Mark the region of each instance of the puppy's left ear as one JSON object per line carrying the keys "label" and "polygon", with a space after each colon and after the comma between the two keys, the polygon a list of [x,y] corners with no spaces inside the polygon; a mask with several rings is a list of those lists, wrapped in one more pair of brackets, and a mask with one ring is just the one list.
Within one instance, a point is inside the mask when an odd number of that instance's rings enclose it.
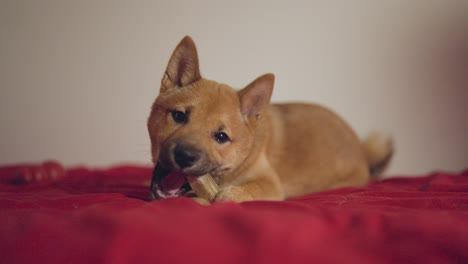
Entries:
{"label": "puppy's left ear", "polygon": [[161,87],[160,92],[164,92],[171,88],[178,87],[182,87],[190,84],[201,79],[197,50],[194,42],[190,36],[185,36],[177,46],[172,55],[170,59],[165,73],[161,82]]}
{"label": "puppy's left ear", "polygon": [[241,105],[241,113],[249,120],[254,117],[257,120],[261,118],[262,112],[266,109],[269,104],[273,89],[275,76],[272,74],[266,74],[259,77],[239,92],[240,101]]}

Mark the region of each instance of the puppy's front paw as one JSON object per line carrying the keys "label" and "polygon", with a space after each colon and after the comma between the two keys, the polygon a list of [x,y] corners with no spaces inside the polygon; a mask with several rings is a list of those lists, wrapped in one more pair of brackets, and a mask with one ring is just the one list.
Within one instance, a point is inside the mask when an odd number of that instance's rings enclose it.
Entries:
{"label": "puppy's front paw", "polygon": [[221,190],[216,196],[214,200],[217,202],[228,201],[242,202],[243,201],[249,201],[253,200],[253,198],[251,194],[244,188],[239,186],[231,186]]}
{"label": "puppy's front paw", "polygon": [[210,201],[209,201],[206,199],[199,197],[192,197],[191,199],[201,205],[207,206],[211,204]]}

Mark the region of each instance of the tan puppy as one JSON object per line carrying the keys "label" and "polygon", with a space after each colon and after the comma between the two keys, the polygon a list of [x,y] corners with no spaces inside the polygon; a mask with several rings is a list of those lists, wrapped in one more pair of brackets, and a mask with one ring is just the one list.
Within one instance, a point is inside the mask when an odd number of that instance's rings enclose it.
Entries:
{"label": "tan puppy", "polygon": [[148,128],[151,141],[153,162],[157,165],[155,171],[177,172],[164,182],[159,175],[152,180],[158,183],[158,198],[182,195],[188,190],[184,175],[198,176],[210,173],[221,188],[214,201],[280,200],[323,190],[347,186],[361,186],[367,183],[371,173],[376,174],[382,171],[392,156],[392,145],[390,140],[376,135],[370,137],[362,144],[351,128],[333,112],[321,106],[313,104],[269,104],[274,84],[274,74],[262,75],[239,92],[227,85],[202,78],[199,69],[198,55],[193,40],[187,36],[177,46],[171,57],[161,83],[160,93],[153,105],[148,121]]}

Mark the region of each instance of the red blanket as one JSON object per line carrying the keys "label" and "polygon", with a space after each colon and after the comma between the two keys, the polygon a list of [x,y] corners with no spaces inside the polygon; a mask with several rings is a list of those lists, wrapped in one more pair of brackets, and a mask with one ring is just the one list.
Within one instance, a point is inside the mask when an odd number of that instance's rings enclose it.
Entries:
{"label": "red blanket", "polygon": [[149,202],[148,188],[151,174],[151,167],[122,166],[104,170],[78,168],[65,170],[57,162],[34,166],[13,166],[0,168],[0,263],[229,263],[468,263],[468,170],[460,174],[439,173],[417,178],[396,178],[373,183],[365,188],[348,188],[318,193],[283,202],[248,202],[240,204],[228,203],[204,207],[187,198],[178,198]]}

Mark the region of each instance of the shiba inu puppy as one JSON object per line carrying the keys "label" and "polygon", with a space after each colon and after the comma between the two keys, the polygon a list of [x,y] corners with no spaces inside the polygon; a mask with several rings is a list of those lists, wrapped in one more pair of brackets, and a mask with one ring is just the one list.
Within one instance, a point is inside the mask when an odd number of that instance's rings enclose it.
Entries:
{"label": "shiba inu puppy", "polygon": [[362,186],[368,182],[371,174],[375,175],[381,172],[389,162],[393,152],[391,139],[374,134],[361,142],[349,125],[332,111],[316,104],[270,104],[274,83],[274,74],[262,75],[242,89],[238,91],[227,85],[203,78],[200,73],[196,47],[192,39],[187,36],[177,46],[171,57],[161,82],[160,93],[153,104],[147,124],[152,146],[152,159],[156,166],[152,184],[157,190],[153,192],[157,198],[162,198],[183,195],[190,189],[186,180],[186,175],[199,176],[209,173],[221,188],[213,201],[281,200],[323,190],[348,186]]}

